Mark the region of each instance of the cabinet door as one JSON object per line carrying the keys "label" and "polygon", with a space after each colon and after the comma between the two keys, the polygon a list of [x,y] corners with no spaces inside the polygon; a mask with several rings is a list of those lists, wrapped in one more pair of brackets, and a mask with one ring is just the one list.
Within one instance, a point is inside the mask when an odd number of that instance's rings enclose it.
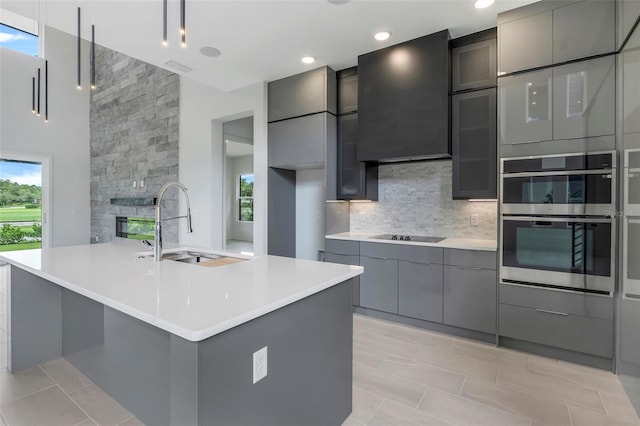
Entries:
{"label": "cabinet door", "polygon": [[443,315],[444,323],[450,325],[488,333],[496,333],[496,271],[483,269],[452,266],[444,266],[444,310]]}
{"label": "cabinet door", "polygon": [[360,277],[360,305],[363,307],[396,314],[398,313],[398,261],[393,259],[380,259],[360,256],[360,265],[364,267],[364,272]]}
{"label": "cabinet door", "polygon": [[484,198],[497,198],[497,170],[496,107],[496,88],[452,96],[452,142],[453,164],[453,199]]}
{"label": "cabinet door", "polygon": [[337,82],[338,86],[338,114],[342,114],[354,112],[358,110],[358,73],[339,78]]}
{"label": "cabinet door", "polygon": [[553,10],[553,63],[557,63],[615,51],[616,28],[615,21],[616,1],[584,1],[575,3],[562,7]]}
{"label": "cabinet door", "polygon": [[357,161],[357,141],[358,113],[338,117],[338,199],[355,199],[364,198],[365,163]]}
{"label": "cabinet door", "polygon": [[591,60],[578,62],[553,68],[553,139],[559,140],[615,134],[615,56],[610,56]]}
{"label": "cabinet door", "polygon": [[500,78],[498,85],[500,112],[499,124],[500,128],[499,135],[501,144],[513,144],[552,140],[552,69],[545,69],[524,74]]}
{"label": "cabinet door", "polygon": [[552,33],[553,21],[552,12],[548,11],[500,24],[498,28],[499,60],[498,67],[499,73],[509,73],[551,64],[553,59],[552,54]]}
{"label": "cabinet door", "polygon": [[[335,95],[328,96],[332,86],[335,91],[335,73],[328,66],[278,80],[268,83],[268,122],[292,118],[324,111],[335,113]],[[334,79],[333,84],[329,84],[329,79]],[[330,102],[333,97],[333,106]]]}
{"label": "cabinet door", "polygon": [[308,116],[275,122],[268,124],[268,162],[270,167],[288,168],[306,164],[320,164],[324,162],[325,143],[327,122],[325,112]]}
{"label": "cabinet door", "polygon": [[399,261],[398,296],[398,314],[435,322],[442,323],[443,283],[443,266],[436,264],[425,264],[406,261]]}
{"label": "cabinet door", "polygon": [[496,39],[491,39],[469,45],[456,48],[452,50],[452,88],[453,92],[471,89],[476,89],[491,86],[495,86],[497,77],[496,68]]}
{"label": "cabinet door", "polygon": [[[347,265],[359,265],[359,256],[355,255],[348,255],[325,252],[325,262],[342,264]],[[360,305],[360,276],[356,276],[353,280],[353,305],[358,306]]]}

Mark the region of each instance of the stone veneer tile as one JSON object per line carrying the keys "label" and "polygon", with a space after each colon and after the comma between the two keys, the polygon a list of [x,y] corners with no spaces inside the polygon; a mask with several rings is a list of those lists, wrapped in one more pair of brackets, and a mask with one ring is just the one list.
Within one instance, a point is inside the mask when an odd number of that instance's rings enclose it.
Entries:
{"label": "stone veneer tile", "polygon": [[[101,46],[96,46],[96,65],[97,89],[91,92],[90,110],[91,196],[91,228],[92,242],[98,235],[100,243],[115,239],[115,217],[120,215],[154,217],[153,207],[118,206],[110,204],[110,198],[139,197],[155,197],[164,183],[178,179],[179,75],[170,72]],[[164,210],[165,216],[177,216],[178,192],[171,190],[167,195]],[[174,221],[162,228],[165,241],[178,242],[178,224]],[[144,178],[144,188],[140,188],[139,183]],[[133,180],[137,181],[137,187],[133,189]]]}
{"label": "stone veneer tile", "polygon": [[[350,213],[350,231],[370,233],[396,233],[450,237],[458,237],[495,240],[497,236],[497,202],[472,202],[452,199],[452,160],[435,160],[431,161],[380,165],[379,170],[379,201],[371,203],[352,203]],[[478,226],[470,226],[470,214],[478,214]]]}

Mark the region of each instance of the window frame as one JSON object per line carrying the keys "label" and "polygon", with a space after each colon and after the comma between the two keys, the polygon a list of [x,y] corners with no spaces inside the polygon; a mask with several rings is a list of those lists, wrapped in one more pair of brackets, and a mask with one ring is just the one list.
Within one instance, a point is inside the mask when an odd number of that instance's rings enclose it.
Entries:
{"label": "window frame", "polygon": [[[252,171],[251,173],[241,173],[237,175],[236,184],[236,207],[237,211],[235,216],[236,222],[241,223],[253,223],[254,205],[254,199],[253,195],[250,197],[246,197],[241,196],[241,181],[242,177],[247,176],[251,176],[254,180],[255,176]],[[251,200],[251,214],[252,220],[242,220],[242,200]],[[254,182],[253,180],[252,186]]]}

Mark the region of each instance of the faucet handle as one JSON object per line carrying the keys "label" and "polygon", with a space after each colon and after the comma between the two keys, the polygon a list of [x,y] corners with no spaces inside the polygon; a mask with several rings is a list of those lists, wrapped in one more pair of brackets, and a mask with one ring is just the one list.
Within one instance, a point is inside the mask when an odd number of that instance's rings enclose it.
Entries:
{"label": "faucet handle", "polygon": [[145,239],[146,240],[142,240],[141,243],[146,247],[150,249],[153,248],[153,244],[149,241]]}

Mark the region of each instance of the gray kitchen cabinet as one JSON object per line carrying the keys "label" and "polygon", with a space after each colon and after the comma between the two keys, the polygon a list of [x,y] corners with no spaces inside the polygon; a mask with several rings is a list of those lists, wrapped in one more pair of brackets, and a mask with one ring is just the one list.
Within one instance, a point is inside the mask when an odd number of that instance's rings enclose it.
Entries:
{"label": "gray kitchen cabinet", "polygon": [[488,333],[496,333],[496,318],[497,312],[496,303],[497,274],[495,269],[496,265],[496,252],[489,252],[468,250],[446,249],[444,259],[445,263],[444,272],[443,320],[445,324]]}
{"label": "gray kitchen cabinet", "polygon": [[338,88],[337,103],[337,111],[338,115],[346,114],[358,111],[358,80],[357,67],[351,67],[337,72],[337,84]]}
{"label": "gray kitchen cabinet", "polygon": [[336,73],[330,67],[323,67],[313,70],[274,81],[268,83],[268,121],[270,122],[298,117],[310,114],[327,111],[336,115]]}
{"label": "gray kitchen cabinet", "polygon": [[[325,262],[342,264],[347,265],[359,265],[359,258],[358,254],[354,255],[338,254],[325,251]],[[360,306],[360,281],[359,276],[353,278],[353,306]]]}
{"label": "gray kitchen cabinet", "polygon": [[611,297],[526,286],[502,284],[500,289],[499,322],[499,334],[506,337],[608,358],[613,357],[614,312],[613,301]]}
{"label": "gray kitchen cabinet", "polygon": [[551,64],[553,59],[552,39],[553,19],[552,11],[547,11],[504,22],[499,19],[498,32],[498,70],[500,74],[530,69]]}
{"label": "gray kitchen cabinet", "polygon": [[500,144],[513,144],[553,140],[552,113],[552,69],[544,69],[536,71],[500,78],[498,84],[498,92],[500,108],[499,133]]}
{"label": "gray kitchen cabinet", "polygon": [[378,201],[378,164],[368,164],[357,160],[357,139],[358,117],[358,113],[352,113],[338,116],[337,157],[337,198],[343,200],[365,200]]}
{"label": "gray kitchen cabinet", "polygon": [[497,82],[496,43],[496,38],[481,41],[471,44],[457,47],[452,49],[451,53],[452,67],[452,91],[454,92],[495,86]]}
{"label": "gray kitchen cabinet", "polygon": [[360,261],[360,265],[364,268],[364,272],[360,277],[360,304],[362,307],[396,314],[398,313],[398,260],[392,259],[375,258],[363,256],[361,252]]}
{"label": "gray kitchen cabinet", "polygon": [[452,128],[453,180],[452,195],[454,199],[485,198],[497,198],[497,151],[496,122],[497,118],[496,103],[496,88],[491,88],[452,96]]}
{"label": "gray kitchen cabinet", "polygon": [[398,312],[400,315],[441,323],[443,319],[443,266],[440,264],[426,264],[400,260],[399,262],[398,277]]}
{"label": "gray kitchen cabinet", "polygon": [[615,50],[616,30],[616,2],[607,0],[592,0],[573,3],[553,10],[553,63],[560,63],[566,61],[583,58],[595,55],[609,53]]}
{"label": "gray kitchen cabinet", "polygon": [[622,45],[622,44],[629,35],[636,21],[640,15],[640,1],[636,0],[618,0],[617,22],[618,34],[616,47],[619,49]]}
{"label": "gray kitchen cabinet", "polygon": [[295,169],[301,166],[311,166],[316,165],[321,168],[324,164],[328,138],[335,140],[336,117],[325,112],[276,122],[268,123],[268,166],[289,169]]}
{"label": "gray kitchen cabinet", "polygon": [[586,61],[577,62],[553,68],[553,139],[558,140],[607,135],[615,134],[615,94],[616,90],[615,79],[615,56],[608,56]]}

